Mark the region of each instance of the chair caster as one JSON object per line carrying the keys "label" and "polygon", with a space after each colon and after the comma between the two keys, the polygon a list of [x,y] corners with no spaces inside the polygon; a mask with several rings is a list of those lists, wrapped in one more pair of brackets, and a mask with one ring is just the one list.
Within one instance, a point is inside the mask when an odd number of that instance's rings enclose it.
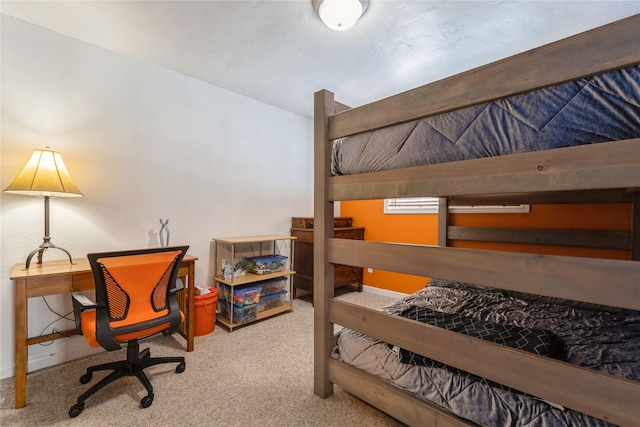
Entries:
{"label": "chair caster", "polygon": [[92,374],[93,373],[89,372],[80,377],[79,382],[82,384],[86,384],[90,382],[92,378]]}
{"label": "chair caster", "polygon": [[183,373],[185,370],[186,366],[185,362],[182,362],[176,367],[175,372],[178,373]]}
{"label": "chair caster", "polygon": [[141,399],[140,404],[141,404],[141,408],[148,408],[153,403],[154,395],[148,395]]}
{"label": "chair caster", "polygon": [[70,409],[68,413],[71,418],[77,417],[83,410],[84,409],[84,405],[83,403],[80,403],[73,405]]}

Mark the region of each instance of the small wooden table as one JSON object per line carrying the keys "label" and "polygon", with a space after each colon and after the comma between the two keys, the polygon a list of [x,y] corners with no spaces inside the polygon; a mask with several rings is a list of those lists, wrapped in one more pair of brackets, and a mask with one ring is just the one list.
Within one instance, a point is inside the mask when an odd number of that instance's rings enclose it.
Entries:
{"label": "small wooden table", "polygon": [[[15,264],[10,278],[15,281],[15,408],[21,408],[26,406],[26,384],[28,349],[29,345],[45,342],[74,335],[75,330],[49,334],[31,338],[28,337],[28,298],[51,295],[69,293],[73,291],[90,290],[94,288],[93,277],[88,259],[74,259],[72,264],[67,260],[51,261],[33,265],[28,270],[24,270],[24,263]],[[187,351],[193,351],[194,345],[194,310],[195,262],[198,258],[186,254],[183,259],[177,276],[186,280],[185,289],[179,292],[178,301],[181,309],[185,314],[185,321],[180,327],[179,331],[187,340]],[[186,303],[183,295],[186,290]]]}

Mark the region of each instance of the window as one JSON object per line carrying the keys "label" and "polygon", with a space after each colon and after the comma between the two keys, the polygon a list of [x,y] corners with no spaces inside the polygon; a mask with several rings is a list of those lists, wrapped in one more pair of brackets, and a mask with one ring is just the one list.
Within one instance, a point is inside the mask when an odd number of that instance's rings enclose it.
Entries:
{"label": "window", "polygon": [[[397,198],[385,199],[384,210],[384,214],[415,214],[438,213],[439,198],[435,197],[415,197],[413,198]],[[492,206],[488,205],[476,206],[456,206],[450,208],[450,212],[455,213],[528,213],[530,209],[528,204],[523,204],[519,205],[510,205]]]}

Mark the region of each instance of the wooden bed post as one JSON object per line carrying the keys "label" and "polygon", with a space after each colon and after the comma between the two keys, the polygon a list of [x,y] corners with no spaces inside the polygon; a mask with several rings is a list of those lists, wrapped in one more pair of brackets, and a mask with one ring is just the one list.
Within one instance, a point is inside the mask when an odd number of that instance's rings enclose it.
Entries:
{"label": "wooden bed post", "polygon": [[328,360],[334,344],[333,335],[333,324],[328,321],[329,300],[334,296],[334,278],[332,265],[328,261],[327,245],[328,239],[333,237],[334,203],[329,198],[328,191],[329,185],[331,154],[331,147],[328,135],[328,117],[334,113],[334,94],[328,91],[324,90],[314,93],[314,156],[315,160],[314,173],[314,184],[315,188],[314,197],[314,269],[313,290],[314,312],[314,393],[324,399],[333,393],[333,385],[329,380],[329,369]]}
{"label": "wooden bed post", "polygon": [[443,197],[438,199],[438,246],[444,247],[448,246],[448,236],[449,214],[448,199]]}
{"label": "wooden bed post", "polygon": [[640,261],[640,191],[635,191],[632,195],[632,207],[631,230],[631,241],[632,243],[630,260]]}

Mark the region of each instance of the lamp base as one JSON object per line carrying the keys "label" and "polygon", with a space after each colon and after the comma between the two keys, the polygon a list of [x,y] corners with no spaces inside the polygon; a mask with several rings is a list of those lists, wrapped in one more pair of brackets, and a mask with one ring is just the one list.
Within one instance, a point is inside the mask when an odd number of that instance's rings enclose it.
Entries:
{"label": "lamp base", "polygon": [[37,263],[40,264],[42,263],[42,257],[44,252],[48,249],[57,249],[61,250],[67,254],[69,258],[71,265],[74,265],[71,255],[67,250],[56,246],[50,241],[51,239],[49,232],[49,212],[50,196],[44,196],[44,230],[43,243],[37,248],[30,253],[27,258],[24,270],[28,270],[30,265],[32,257],[38,252],[38,259]]}
{"label": "lamp base", "polygon": [[42,257],[44,252],[48,249],[57,249],[62,251],[66,253],[69,258],[70,264],[74,265],[71,254],[65,248],[57,247],[46,240],[42,245],[35,249],[28,255],[25,266],[23,270],[29,269],[31,261],[33,257],[37,252],[38,255],[37,264],[42,264]]}

